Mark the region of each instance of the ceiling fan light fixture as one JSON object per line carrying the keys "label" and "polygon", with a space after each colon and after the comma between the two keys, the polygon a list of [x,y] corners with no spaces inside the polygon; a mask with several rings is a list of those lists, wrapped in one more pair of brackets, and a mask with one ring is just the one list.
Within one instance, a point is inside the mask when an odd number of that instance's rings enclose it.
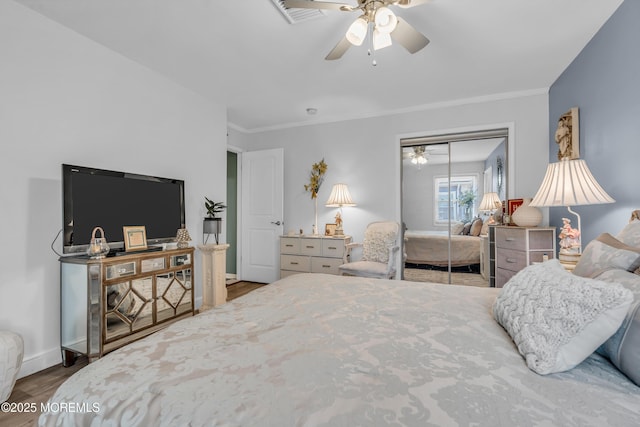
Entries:
{"label": "ceiling fan light fixture", "polygon": [[384,33],[388,34],[392,32],[397,26],[398,20],[396,16],[389,8],[385,7],[381,7],[376,10],[374,19],[375,27],[380,33]]}
{"label": "ceiling fan light fixture", "polygon": [[388,33],[381,32],[376,28],[373,33],[373,46],[374,50],[378,50],[392,45],[391,35]]}
{"label": "ceiling fan light fixture", "polygon": [[346,33],[346,37],[349,42],[354,46],[358,46],[362,45],[367,34],[368,24],[366,20],[360,17],[354,21],[349,28]]}
{"label": "ceiling fan light fixture", "polygon": [[426,157],[423,156],[425,155],[416,155],[418,156],[415,156],[411,159],[411,163],[415,165],[423,165],[427,163],[427,161]]}

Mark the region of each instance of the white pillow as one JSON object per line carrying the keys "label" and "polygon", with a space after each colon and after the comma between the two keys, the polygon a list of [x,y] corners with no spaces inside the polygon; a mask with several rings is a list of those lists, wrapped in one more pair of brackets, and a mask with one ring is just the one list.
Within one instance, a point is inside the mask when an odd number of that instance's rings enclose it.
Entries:
{"label": "white pillow", "polygon": [[465,224],[462,222],[452,222],[451,225],[451,234],[454,235],[459,235],[463,231],[464,227]]}
{"label": "white pillow", "polygon": [[620,285],[577,276],[566,271],[556,259],[526,267],[509,280],[502,289],[493,306],[494,317],[511,336],[530,369],[542,375],[569,370],[579,364],[618,330],[633,300],[632,292]]}

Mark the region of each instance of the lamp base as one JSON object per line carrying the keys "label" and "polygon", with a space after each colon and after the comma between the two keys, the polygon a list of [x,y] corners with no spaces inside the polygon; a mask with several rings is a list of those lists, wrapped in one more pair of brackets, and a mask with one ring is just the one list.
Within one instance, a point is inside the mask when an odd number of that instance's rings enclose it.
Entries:
{"label": "lamp base", "polygon": [[558,258],[561,264],[567,271],[572,272],[575,268],[579,260],[580,260],[581,254],[577,252],[573,252],[565,251],[561,250],[559,253]]}

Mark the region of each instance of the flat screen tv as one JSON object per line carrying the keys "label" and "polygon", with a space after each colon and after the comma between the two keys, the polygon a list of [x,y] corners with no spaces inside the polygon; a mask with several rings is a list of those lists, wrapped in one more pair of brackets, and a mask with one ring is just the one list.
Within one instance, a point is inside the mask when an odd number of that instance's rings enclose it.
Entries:
{"label": "flat screen tv", "polygon": [[147,244],[151,246],[174,241],[177,230],[185,224],[184,181],[180,180],[63,164],[62,169],[63,195],[63,253],[67,254],[85,252],[88,247],[94,227],[99,226],[104,230],[104,235],[111,249],[111,253],[124,251],[123,226],[145,226],[147,240]]}

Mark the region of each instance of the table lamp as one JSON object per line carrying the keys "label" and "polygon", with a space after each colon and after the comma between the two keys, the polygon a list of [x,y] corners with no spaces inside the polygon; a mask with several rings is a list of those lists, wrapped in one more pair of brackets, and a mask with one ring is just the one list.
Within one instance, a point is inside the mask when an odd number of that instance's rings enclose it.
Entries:
{"label": "table lamp", "polygon": [[[581,239],[581,219],[579,214],[571,209],[572,206],[612,203],[616,201],[608,195],[595,179],[584,160],[564,158],[558,162],[549,164],[543,181],[537,193],[529,205],[539,207],[566,206],[569,212],[577,216],[577,232],[570,243],[561,241],[561,247],[560,254],[581,254],[582,250]],[[565,220],[565,227],[569,227],[569,221]]]}
{"label": "table lamp", "polygon": [[356,206],[352,199],[349,191],[347,185],[342,183],[339,183],[334,185],[330,194],[329,198],[326,203],[326,207],[339,207],[340,211],[336,215],[336,226],[335,235],[340,236],[344,235],[343,231],[342,222],[342,206]]}
{"label": "table lamp", "polygon": [[485,192],[478,209],[480,211],[486,211],[490,212],[490,218],[488,223],[491,224],[495,223],[494,216],[494,211],[502,207],[502,203],[497,193],[495,192]]}

